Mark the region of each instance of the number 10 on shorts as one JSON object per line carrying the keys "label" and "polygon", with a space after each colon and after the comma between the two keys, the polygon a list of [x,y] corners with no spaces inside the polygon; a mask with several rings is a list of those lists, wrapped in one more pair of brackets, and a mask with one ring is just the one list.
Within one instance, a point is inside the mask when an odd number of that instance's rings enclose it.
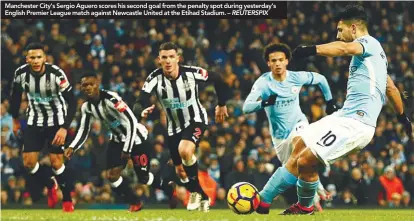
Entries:
{"label": "number 10 on shorts", "polygon": [[333,134],[331,130],[321,138],[317,143],[319,145],[324,147],[328,147],[332,145],[336,140],[337,138],[335,134]]}

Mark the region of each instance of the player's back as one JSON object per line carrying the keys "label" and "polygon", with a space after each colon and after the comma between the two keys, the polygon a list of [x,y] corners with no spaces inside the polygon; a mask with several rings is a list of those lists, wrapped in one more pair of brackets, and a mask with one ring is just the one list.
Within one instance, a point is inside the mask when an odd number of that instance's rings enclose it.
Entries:
{"label": "player's back", "polygon": [[387,75],[387,58],[380,43],[374,38],[371,36],[367,35],[356,39],[355,41],[361,43],[364,48],[363,55],[353,56],[349,68],[349,77],[347,85],[347,96],[343,108],[338,113],[339,115],[353,118],[371,126],[375,127],[377,119],[384,103],[385,103]]}

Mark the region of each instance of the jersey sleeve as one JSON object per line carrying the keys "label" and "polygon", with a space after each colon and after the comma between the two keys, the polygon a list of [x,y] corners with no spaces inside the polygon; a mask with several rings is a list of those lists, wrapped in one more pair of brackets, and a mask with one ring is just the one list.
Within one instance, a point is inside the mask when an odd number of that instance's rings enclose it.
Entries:
{"label": "jersey sleeve", "polygon": [[252,113],[262,109],[261,103],[262,91],[261,79],[258,79],[254,84],[252,88],[243,105],[243,112],[246,114]]}
{"label": "jersey sleeve", "polygon": [[363,49],[363,54],[360,56],[364,57],[368,57],[374,54],[374,52],[378,49],[376,49],[377,44],[376,43],[377,40],[369,37],[368,36],[365,36],[355,39],[355,41],[360,43],[362,45]]}
{"label": "jersey sleeve", "polygon": [[91,124],[92,114],[90,114],[87,110],[87,103],[84,103],[81,108],[81,121],[74,139],[70,145],[69,146],[73,148],[74,148],[75,151],[79,149],[84,143],[87,139],[91,128]]}
{"label": "jersey sleeve", "polygon": [[209,77],[209,72],[206,70],[200,67],[197,67],[197,71],[194,75],[196,80],[203,81],[208,81]]}
{"label": "jersey sleeve", "polygon": [[142,91],[148,94],[151,94],[156,86],[158,82],[157,77],[158,76],[154,73],[151,73],[147,78],[142,88]]}
{"label": "jersey sleeve", "polygon": [[52,67],[56,69],[59,73],[56,78],[56,84],[58,85],[60,92],[68,91],[72,88],[70,83],[69,82],[67,77],[63,70],[58,67],[54,65]]}

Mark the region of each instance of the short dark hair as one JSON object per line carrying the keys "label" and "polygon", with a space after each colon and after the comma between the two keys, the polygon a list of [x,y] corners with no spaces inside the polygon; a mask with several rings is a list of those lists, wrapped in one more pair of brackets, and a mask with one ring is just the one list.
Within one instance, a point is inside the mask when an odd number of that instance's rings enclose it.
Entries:
{"label": "short dark hair", "polygon": [[83,78],[90,77],[98,78],[97,74],[94,72],[86,72],[84,73],[83,73],[82,77],[79,79],[82,80]]}
{"label": "short dark hair", "polygon": [[269,54],[276,52],[283,52],[288,60],[290,60],[291,56],[291,48],[287,45],[283,43],[275,43],[267,45],[264,49],[263,58],[264,56],[265,61],[268,61],[269,59]]}
{"label": "short dark hair", "polygon": [[159,50],[159,51],[164,50],[176,50],[174,51],[178,52],[178,46],[173,42],[168,42],[161,44]]}
{"label": "short dark hair", "polygon": [[45,51],[45,48],[43,44],[42,43],[34,42],[35,43],[31,43],[26,47],[26,51],[33,50],[41,49],[41,50]]}
{"label": "short dark hair", "polygon": [[344,10],[339,13],[335,18],[336,22],[338,22],[342,20],[344,21],[348,21],[355,20],[360,21],[366,26],[367,26],[369,21],[368,16],[365,11],[363,7],[359,5],[347,5]]}

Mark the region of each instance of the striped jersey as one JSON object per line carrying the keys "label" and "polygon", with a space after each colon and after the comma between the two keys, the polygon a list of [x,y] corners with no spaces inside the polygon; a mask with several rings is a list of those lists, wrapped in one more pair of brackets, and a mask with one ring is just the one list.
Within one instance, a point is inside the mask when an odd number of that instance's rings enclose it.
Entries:
{"label": "striped jersey", "polygon": [[174,80],[170,80],[166,77],[165,77],[161,68],[155,70],[148,76],[143,86],[142,91],[144,93],[156,95],[164,110],[166,112],[168,124],[168,135],[171,136],[177,133],[179,133],[193,122],[199,122],[208,125],[208,118],[206,110],[202,105],[199,99],[199,83],[202,82],[208,81],[209,75],[207,71],[201,67],[187,66],[179,66],[179,76]]}
{"label": "striped jersey", "polygon": [[123,150],[125,152],[131,152],[133,146],[143,143],[148,137],[148,132],[144,125],[138,123],[138,122],[132,111],[124,101],[114,92],[104,90],[100,90],[99,102],[87,101],[81,106],[81,118],[79,127],[75,137],[71,144],[69,146],[77,150],[83,145],[87,138],[91,128],[92,118],[99,120],[109,128],[111,132],[111,140],[120,143],[124,143]]}
{"label": "striped jersey", "polygon": [[64,124],[68,109],[62,94],[63,92],[70,91],[72,87],[68,80],[66,75],[63,70],[58,67],[58,66],[46,63],[45,66],[45,73],[40,76],[36,73],[32,73],[30,66],[27,64],[20,66],[15,72],[13,87],[21,87],[22,91],[27,93],[28,105],[28,109],[26,110],[27,120],[27,124],[35,126],[44,127],[56,126]]}

